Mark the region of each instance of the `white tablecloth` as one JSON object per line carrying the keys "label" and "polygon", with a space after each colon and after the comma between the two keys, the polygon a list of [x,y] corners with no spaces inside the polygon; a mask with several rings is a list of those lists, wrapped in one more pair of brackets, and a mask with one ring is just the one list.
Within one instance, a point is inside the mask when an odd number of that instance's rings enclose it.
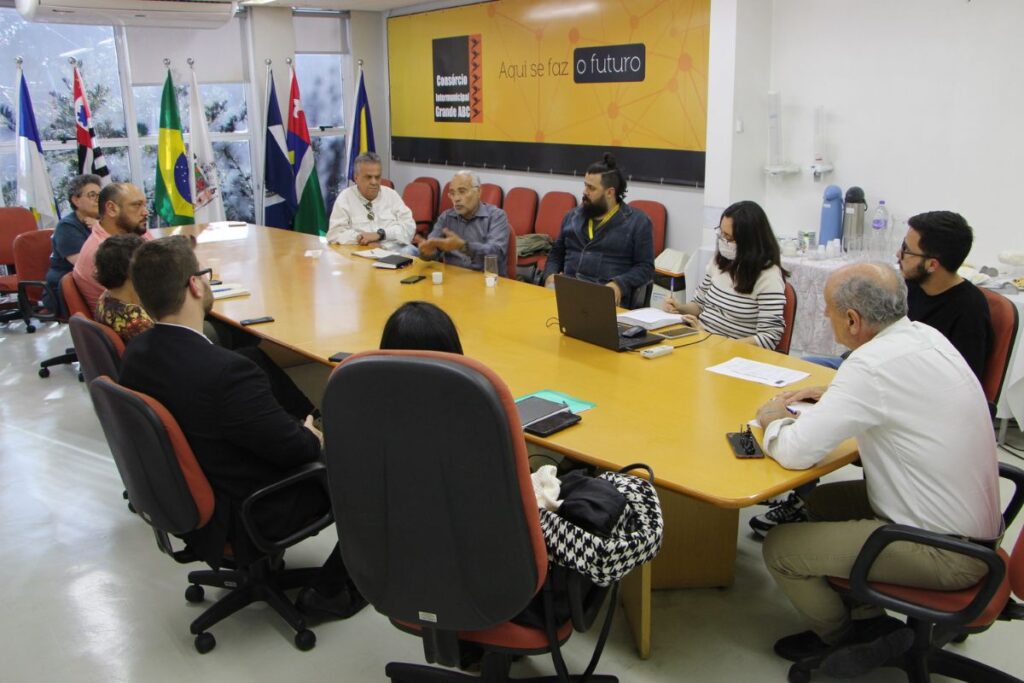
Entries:
{"label": "white tablecloth", "polygon": [[[789,273],[789,280],[797,294],[797,307],[791,344],[791,351],[803,354],[824,355],[839,355],[847,349],[835,343],[829,321],[824,315],[824,284],[830,274],[848,262],[842,259],[814,260],[802,257],[783,257],[782,264]],[[706,246],[700,248],[689,261],[685,271],[687,301],[691,300],[704,276],[707,266],[714,254],[714,247]]]}

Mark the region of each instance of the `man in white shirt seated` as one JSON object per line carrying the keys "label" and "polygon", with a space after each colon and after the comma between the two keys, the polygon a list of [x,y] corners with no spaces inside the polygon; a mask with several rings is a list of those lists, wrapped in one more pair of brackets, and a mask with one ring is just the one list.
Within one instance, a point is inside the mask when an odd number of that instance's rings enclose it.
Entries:
{"label": "man in white shirt seated", "polygon": [[[853,676],[863,674],[910,646],[913,634],[876,607],[847,607],[823,577],[848,577],[861,547],[875,529],[893,522],[981,542],[994,547],[1002,533],[996,448],[988,407],[977,378],[961,355],[938,330],[907,318],[907,287],[899,272],[885,264],[861,263],[836,270],[825,286],[826,311],[837,341],[853,350],[828,386],[782,393],[763,406],[756,417],[764,429],[764,450],[785,468],[804,469],[816,465],[844,440],[856,437],[865,479],[818,486],[808,501],[809,523],[778,525],[767,534],[762,552],[771,575],[812,629],[776,641],[775,653],[792,661],[832,650],[821,667],[832,676]],[[900,543],[889,546],[872,566],[871,580],[931,589],[956,590],[976,584],[987,572],[980,561],[918,544]],[[817,400],[817,404],[794,418],[786,406],[800,400]]]}
{"label": "man in white shirt seated", "polygon": [[373,245],[396,251],[411,244],[415,231],[415,224],[411,211],[404,203],[400,195],[390,188],[381,185],[382,164],[379,155],[371,151],[356,157],[354,161],[355,173],[355,185],[347,188],[338,195],[330,217],[327,235],[328,243]]}

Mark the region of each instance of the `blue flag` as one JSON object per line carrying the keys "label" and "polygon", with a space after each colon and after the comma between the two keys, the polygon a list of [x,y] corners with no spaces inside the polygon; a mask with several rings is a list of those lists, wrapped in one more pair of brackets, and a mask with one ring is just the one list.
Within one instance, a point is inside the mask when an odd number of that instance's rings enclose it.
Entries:
{"label": "blue flag", "polygon": [[16,204],[30,210],[40,228],[54,228],[60,216],[55,204],[51,184],[41,148],[41,144],[26,80],[19,65],[19,110],[16,155],[17,174],[16,179]]}
{"label": "blue flag", "polygon": [[368,151],[375,151],[375,146],[369,104],[364,82],[364,73],[360,70],[356,99],[353,116],[351,120],[351,132],[349,138],[348,171],[348,177],[350,181],[354,180],[354,161],[357,156]]}
{"label": "blue flag", "polygon": [[288,155],[285,130],[283,125],[276,94],[272,73],[268,68],[268,104],[267,108],[264,165],[264,225],[290,229],[297,207],[294,172]]}

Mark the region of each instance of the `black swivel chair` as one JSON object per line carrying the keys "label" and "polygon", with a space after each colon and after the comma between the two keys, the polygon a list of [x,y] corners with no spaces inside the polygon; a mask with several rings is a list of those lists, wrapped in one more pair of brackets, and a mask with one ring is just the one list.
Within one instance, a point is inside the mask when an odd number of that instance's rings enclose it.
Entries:
{"label": "black swivel chair", "polygon": [[[146,395],[126,389],[105,376],[100,376],[89,384],[93,403],[131,503],[139,516],[153,528],[158,548],[180,563],[199,561],[189,548],[175,551],[169,536],[179,536],[202,527],[212,519],[215,504],[213,491],[178,424],[162,404]],[[305,619],[283,591],[306,585],[318,569],[283,569],[283,556],[285,549],[317,533],[333,521],[329,512],[281,540],[272,541],[263,537],[252,518],[251,511],[261,499],[308,480],[324,480],[324,467],[318,464],[309,464],[282,480],[252,493],[242,504],[241,519],[252,541],[263,554],[248,564],[239,563],[225,548],[225,569],[191,571],[188,576],[189,586],[185,593],[186,600],[195,603],[204,601],[204,585],[227,589],[227,593],[191,622],[190,628],[197,651],[203,655],[213,649],[217,642],[207,629],[253,602],[266,601],[296,632],[294,643],[301,651],[315,647],[316,635],[307,628]]]}
{"label": "black swivel chair", "polygon": [[75,313],[68,321],[75,352],[80,364],[80,369],[87,382],[105,374],[116,382],[119,378],[120,362],[125,349],[124,343],[114,330],[107,326],[96,322],[79,313]]}
{"label": "black swivel chair", "polygon": [[[525,443],[514,402],[503,381],[481,363],[463,356],[433,352],[383,351],[353,355],[335,369],[328,383],[323,405],[327,467],[342,551],[351,578],[370,603],[399,629],[421,637],[427,662],[456,667],[469,649],[483,650],[481,678],[421,665],[389,663],[385,670],[388,677],[402,682],[483,680],[491,682],[508,681],[513,656],[551,653],[556,670],[566,678],[547,677],[527,679],[533,681],[569,680],[559,648],[574,628],[587,629],[607,592],[594,589],[586,598],[569,592],[574,618],[555,624],[553,609],[545,608],[545,628],[536,628],[512,621],[538,595],[551,602],[547,555],[529,471]],[[407,416],[400,429],[369,429],[383,410]],[[592,675],[590,681],[616,683],[616,677]]]}

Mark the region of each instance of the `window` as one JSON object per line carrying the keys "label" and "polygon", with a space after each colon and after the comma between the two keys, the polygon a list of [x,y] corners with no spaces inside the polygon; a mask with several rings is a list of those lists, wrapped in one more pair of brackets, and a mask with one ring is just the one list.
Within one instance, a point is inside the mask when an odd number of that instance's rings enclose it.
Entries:
{"label": "window", "polygon": [[297,53],[294,65],[309,129],[316,162],[317,173],[328,217],[338,194],[347,185],[344,173],[346,163],[343,92],[343,55],[334,53]]}

